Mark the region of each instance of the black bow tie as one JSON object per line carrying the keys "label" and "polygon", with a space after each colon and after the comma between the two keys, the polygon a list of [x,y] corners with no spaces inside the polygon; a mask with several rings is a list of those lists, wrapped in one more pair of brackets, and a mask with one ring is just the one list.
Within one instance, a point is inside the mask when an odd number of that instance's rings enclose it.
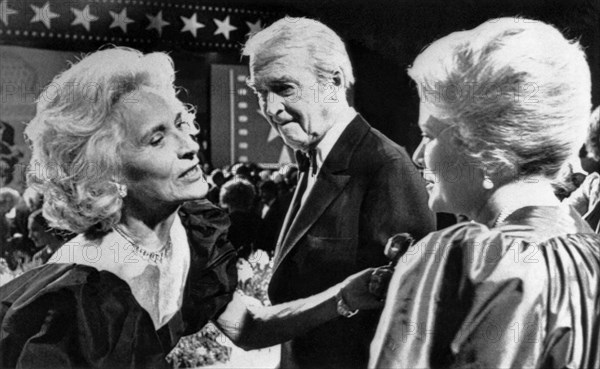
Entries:
{"label": "black bow tie", "polygon": [[308,172],[310,167],[312,169],[312,175],[315,175],[317,171],[316,154],[316,150],[312,149],[305,153],[301,151],[296,151],[295,154],[299,169],[300,172]]}

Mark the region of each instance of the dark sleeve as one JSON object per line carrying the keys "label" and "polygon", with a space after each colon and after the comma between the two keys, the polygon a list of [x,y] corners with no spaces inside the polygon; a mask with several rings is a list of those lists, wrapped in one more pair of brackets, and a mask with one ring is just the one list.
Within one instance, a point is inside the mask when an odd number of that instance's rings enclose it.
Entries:
{"label": "dark sleeve", "polygon": [[92,275],[67,275],[41,287],[36,284],[45,282],[42,277],[12,291],[13,301],[3,300],[1,345],[2,367],[37,368],[151,368],[167,367],[165,355],[155,333],[153,324],[149,316],[136,304],[128,288],[122,281],[115,283],[116,277],[102,278],[96,273]]}
{"label": "dark sleeve", "polygon": [[[363,252],[359,257],[365,262],[364,266],[373,266],[386,261],[383,257],[383,249],[387,241],[392,235],[405,232],[409,233],[416,239],[420,239],[436,229],[434,215],[427,206],[427,195],[420,175],[406,156],[404,157],[397,157],[382,164],[374,174],[361,210],[361,248]],[[378,262],[372,259],[372,251],[375,247],[381,258]]]}
{"label": "dark sleeve", "polygon": [[182,311],[183,318],[186,323],[186,334],[194,333],[203,327],[209,320],[217,317],[231,300],[237,284],[237,271],[236,267],[237,255],[233,246],[227,238],[227,233],[230,222],[226,213],[206,200],[186,203],[180,212],[183,224],[187,231],[191,254],[191,263]]}

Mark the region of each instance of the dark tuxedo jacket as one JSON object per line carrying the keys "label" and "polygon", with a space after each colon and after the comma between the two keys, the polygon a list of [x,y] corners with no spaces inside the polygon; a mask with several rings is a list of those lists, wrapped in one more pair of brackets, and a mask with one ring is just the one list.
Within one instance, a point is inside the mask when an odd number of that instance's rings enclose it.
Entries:
{"label": "dark tuxedo jacket", "polygon": [[[396,233],[409,232],[418,240],[435,229],[434,215],[428,210],[426,193],[421,176],[404,149],[370,126],[359,114],[346,128],[323,163],[314,186],[303,205],[292,220],[288,211],[276,248],[273,274],[269,287],[269,298],[276,304],[306,297],[322,291],[343,280],[348,276],[366,268],[387,264],[383,251],[388,238]],[[282,348],[281,368],[366,368],[368,360],[369,347],[381,311],[362,311],[351,319],[340,317],[284,344]],[[290,210],[296,201],[300,201],[296,193]]]}

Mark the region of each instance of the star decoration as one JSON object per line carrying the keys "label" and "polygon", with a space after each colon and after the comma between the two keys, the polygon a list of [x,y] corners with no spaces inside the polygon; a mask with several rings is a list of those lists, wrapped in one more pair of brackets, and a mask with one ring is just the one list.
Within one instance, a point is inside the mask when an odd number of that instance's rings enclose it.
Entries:
{"label": "star decoration", "polygon": [[229,40],[230,32],[231,32],[237,29],[238,28],[230,24],[230,16],[228,16],[222,21],[217,19],[213,19],[214,23],[217,25],[217,29],[214,34],[215,36],[221,34],[228,40]]}
{"label": "star decoration", "polygon": [[280,137],[276,129],[272,127],[271,126],[267,140],[267,142],[270,142]]}
{"label": "star decoration", "polygon": [[19,13],[15,10],[8,7],[8,0],[4,0],[0,2],[0,19],[5,26],[8,26],[8,16],[10,15],[17,14]]}
{"label": "star decoration", "polygon": [[170,24],[170,23],[163,20],[162,15],[162,10],[158,12],[156,16],[153,16],[146,14],[147,17],[150,21],[150,23],[146,29],[147,30],[156,29],[160,37],[162,34],[162,28]]}
{"label": "star decoration", "polygon": [[259,32],[263,29],[263,27],[261,23],[261,20],[260,19],[253,23],[249,22],[245,22],[249,29],[249,30],[248,34],[251,36]]}
{"label": "star decoration", "polygon": [[[281,164],[286,164],[294,162],[292,159],[288,149],[286,145],[284,145],[282,141],[282,148],[279,156],[278,163]],[[269,143],[276,139],[280,139],[280,136],[276,129],[271,125],[267,139],[267,143]],[[261,109],[256,109],[257,113],[261,116],[268,122],[269,121],[264,113]]]}
{"label": "star decoration", "polygon": [[60,15],[51,11],[49,2],[46,2],[41,8],[34,5],[30,5],[35,14],[33,18],[31,19],[30,23],[41,22],[49,29],[51,28],[51,21],[52,19],[60,17]]}
{"label": "star decoration", "polygon": [[[270,142],[279,137],[279,135],[277,131],[274,127],[270,125],[270,130],[268,135],[267,142]],[[265,119],[267,123],[270,123],[269,120],[262,110],[263,109],[257,109],[256,112]]]}
{"label": "star decoration", "polygon": [[133,23],[135,22],[131,19],[127,17],[127,8],[123,8],[120,13],[112,12],[114,11],[109,11],[110,15],[113,17],[113,21],[111,25],[108,27],[111,28],[120,27],[123,32],[127,34],[127,26],[129,23]]}
{"label": "star decoration", "polygon": [[279,157],[278,162],[278,164],[287,164],[295,162],[292,159],[288,149],[285,145],[282,145],[282,150]]}
{"label": "star decoration", "polygon": [[70,24],[73,26],[78,25],[82,25],[89,33],[90,29],[90,23],[98,20],[98,17],[90,13],[89,5],[86,5],[84,9],[82,10],[71,8],[71,10],[75,16],[75,20]]}
{"label": "star decoration", "polygon": [[200,28],[204,28],[205,26],[204,24],[197,22],[197,15],[195,12],[190,18],[186,18],[182,16],[180,16],[181,19],[184,24],[184,26],[181,30],[182,33],[188,31],[196,38],[197,36],[197,29]]}

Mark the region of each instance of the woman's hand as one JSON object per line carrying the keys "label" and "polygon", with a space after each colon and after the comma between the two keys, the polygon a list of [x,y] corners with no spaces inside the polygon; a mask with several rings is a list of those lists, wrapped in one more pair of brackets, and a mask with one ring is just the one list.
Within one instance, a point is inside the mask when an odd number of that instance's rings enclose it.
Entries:
{"label": "woman's hand", "polygon": [[[344,301],[351,310],[363,310],[378,309],[384,307],[384,297],[387,290],[387,282],[384,286],[380,285],[374,288],[374,283],[381,283],[380,278],[383,275],[391,275],[393,270],[383,267],[381,268],[370,268],[357,273],[348,277],[342,284],[341,295]],[[390,278],[384,278],[388,283]]]}

